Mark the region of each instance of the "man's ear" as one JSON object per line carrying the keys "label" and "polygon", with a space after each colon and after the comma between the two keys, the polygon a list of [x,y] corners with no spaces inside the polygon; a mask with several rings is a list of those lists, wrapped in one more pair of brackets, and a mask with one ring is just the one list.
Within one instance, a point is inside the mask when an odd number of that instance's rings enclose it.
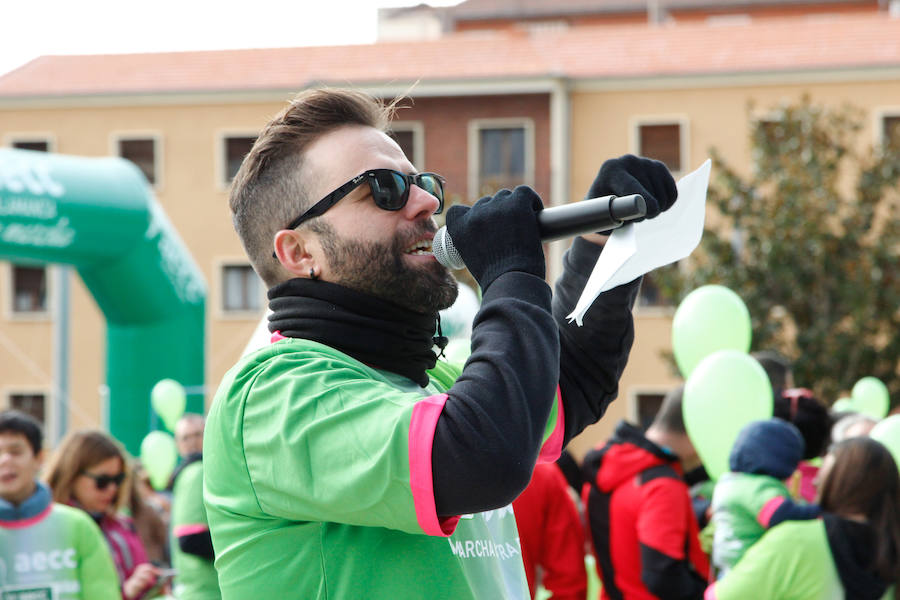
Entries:
{"label": "man's ear", "polygon": [[295,230],[280,230],[275,234],[274,243],[274,251],[282,266],[296,277],[310,277],[310,273],[316,273],[320,271],[313,253],[316,246],[309,234]]}

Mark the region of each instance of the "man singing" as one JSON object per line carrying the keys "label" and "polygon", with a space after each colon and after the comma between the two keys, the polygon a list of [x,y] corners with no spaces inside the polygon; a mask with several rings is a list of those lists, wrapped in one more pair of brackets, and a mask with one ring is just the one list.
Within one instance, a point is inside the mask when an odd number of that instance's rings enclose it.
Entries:
{"label": "man singing", "polygon": [[[269,288],[273,344],[242,359],[223,378],[209,415],[204,445],[205,498],[223,599],[264,598],[529,598],[511,502],[527,486],[536,461],[554,460],[568,440],[599,418],[613,398],[634,337],[631,311],[639,280],[599,296],[580,329],[565,322],[602,248],[602,235],[577,239],[565,258],[565,268],[552,303],[537,219],[543,203],[534,191],[523,186],[481,199],[473,207],[453,206],[446,215],[448,231],[484,296],[473,322],[470,357],[461,372],[436,358],[433,348],[438,312],[452,305],[458,291],[453,277],[431,254],[435,215],[443,209],[443,179],[435,173],[419,173],[385,131],[391,110],[367,95],[347,90],[313,90],[301,94],[265,127],[234,181],[230,202],[235,228],[255,269]],[[670,207],[677,194],[674,181],[662,163],[627,155],[604,164],[588,196],[643,194],[651,217]]]}

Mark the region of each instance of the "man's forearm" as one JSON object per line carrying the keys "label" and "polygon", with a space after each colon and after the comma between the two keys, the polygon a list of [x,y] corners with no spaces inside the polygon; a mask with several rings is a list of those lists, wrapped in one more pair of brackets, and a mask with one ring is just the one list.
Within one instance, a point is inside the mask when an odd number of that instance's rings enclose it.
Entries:
{"label": "man's forearm", "polygon": [[601,294],[590,308],[581,327],[565,319],[573,310],[586,284],[602,248],[583,239],[577,238],[564,258],[564,271],[556,286],[553,302],[553,313],[560,331],[560,386],[563,402],[565,426],[564,444],[603,415],[608,405],[617,396],[619,379],[625,367],[634,338],[632,310],[640,285],[640,279]]}
{"label": "man's forearm", "polygon": [[559,349],[558,333],[550,311],[550,289],[542,279],[526,273],[514,272],[499,277],[485,292],[482,306],[475,319],[472,337],[472,353],[463,372],[450,390],[435,430],[432,452],[435,502],[438,514],[444,516],[472,513],[506,505],[514,499],[528,483],[543,440],[543,435],[554,399],[558,379]]}

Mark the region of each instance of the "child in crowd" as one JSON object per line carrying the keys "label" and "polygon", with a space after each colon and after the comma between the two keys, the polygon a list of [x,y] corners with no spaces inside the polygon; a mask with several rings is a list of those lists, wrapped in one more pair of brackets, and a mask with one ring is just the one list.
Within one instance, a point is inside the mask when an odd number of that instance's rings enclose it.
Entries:
{"label": "child in crowd", "polygon": [[795,504],[783,480],[791,476],[803,456],[804,440],[795,426],[777,418],[750,423],[741,430],[732,448],[729,458],[730,471],[721,476],[715,487],[712,503],[714,530],[713,551],[713,562],[721,577],[737,563],[749,547],[759,539],[767,529],[785,520],[815,519],[820,513],[819,506]]}
{"label": "child in crowd", "polygon": [[0,412],[0,598],[52,598],[56,600],[117,600],[121,598],[118,581],[112,559],[100,529],[84,511],[53,502],[50,490],[36,479],[43,457],[43,434],[39,423],[24,413],[10,410]]}

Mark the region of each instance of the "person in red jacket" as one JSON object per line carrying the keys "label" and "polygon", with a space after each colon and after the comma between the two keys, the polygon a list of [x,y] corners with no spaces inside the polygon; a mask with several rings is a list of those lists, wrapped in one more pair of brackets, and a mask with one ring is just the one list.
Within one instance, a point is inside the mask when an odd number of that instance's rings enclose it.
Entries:
{"label": "person in red jacket", "polygon": [[699,544],[697,523],[683,472],[699,465],[700,461],[687,435],[682,418],[682,392],[681,387],[669,393],[646,433],[624,421],[619,424],[612,439],[605,446],[587,453],[584,462],[586,478],[583,495],[599,575],[603,583],[601,598],[613,600],[682,600],[702,598],[709,572],[709,561]]}
{"label": "person in red jacket", "polygon": [[[538,582],[550,593],[553,600],[584,600],[586,596],[587,580],[584,558],[584,535],[580,515],[561,470],[555,463],[541,463],[536,465],[529,485],[512,504],[518,528],[523,562],[531,596],[534,599]],[[541,571],[541,577],[537,578],[539,567]]]}

